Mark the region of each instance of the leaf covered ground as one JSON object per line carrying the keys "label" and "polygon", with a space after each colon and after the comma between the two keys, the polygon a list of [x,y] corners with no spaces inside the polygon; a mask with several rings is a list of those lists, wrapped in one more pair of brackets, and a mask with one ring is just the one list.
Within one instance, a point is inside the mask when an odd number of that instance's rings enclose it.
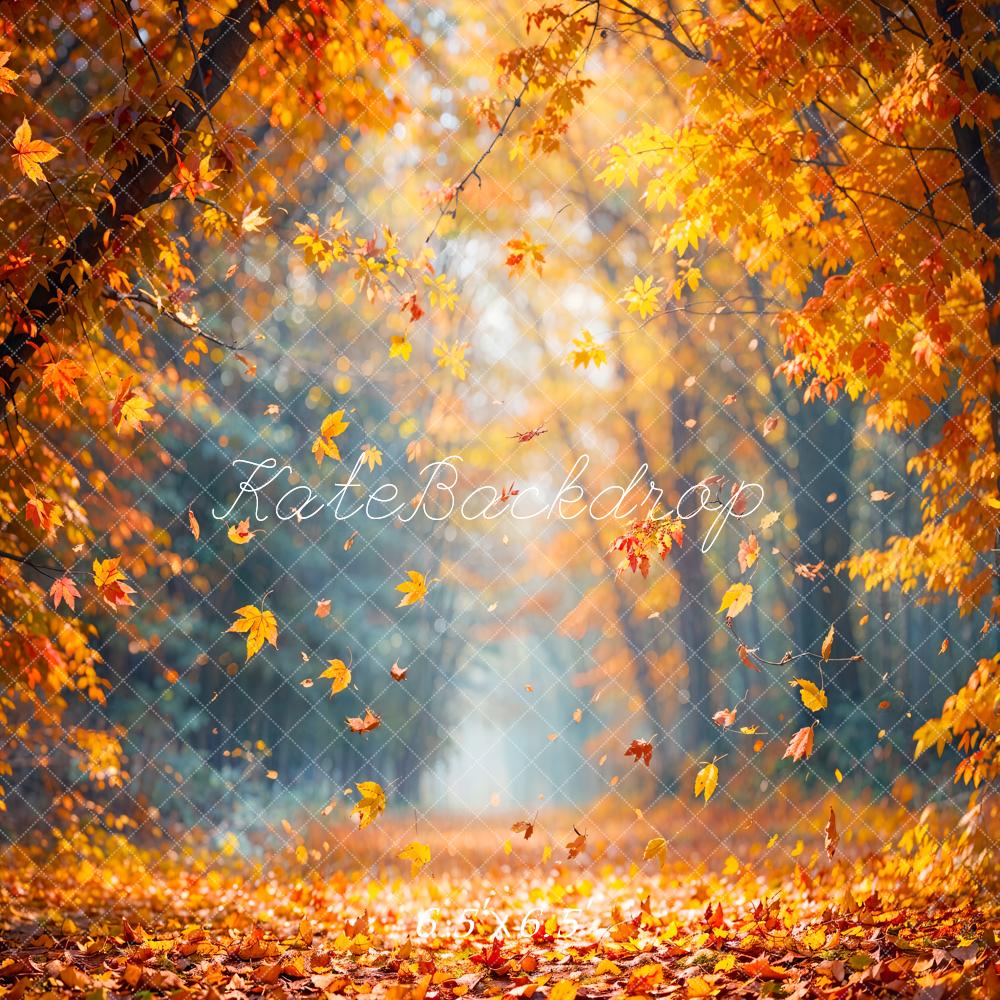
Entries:
{"label": "leaf covered ground", "polygon": [[[780,997],[990,997],[1000,995],[1000,885],[990,838],[967,831],[945,836],[934,817],[879,813],[880,833],[841,809],[840,830],[831,838],[828,820],[760,842],[748,836],[700,857],[699,836],[649,838],[624,829],[610,835],[532,823],[497,824],[493,830],[456,822],[422,830],[385,816],[366,831],[284,824],[281,850],[230,836],[141,849],[115,835],[58,835],[43,849],[10,849],[5,853],[0,894],[0,997],[240,1000],[245,997],[387,997],[391,1000],[449,1000],[456,997],[586,998],[659,996]],[[671,809],[664,810],[659,826],[667,830]]]}

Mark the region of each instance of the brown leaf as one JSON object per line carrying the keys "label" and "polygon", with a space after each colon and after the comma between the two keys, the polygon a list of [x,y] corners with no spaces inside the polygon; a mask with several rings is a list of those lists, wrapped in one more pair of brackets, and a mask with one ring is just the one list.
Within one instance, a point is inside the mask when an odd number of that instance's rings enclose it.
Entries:
{"label": "brown leaf", "polygon": [[834,626],[831,625],[822,644],[821,651],[822,658],[824,661],[828,661],[831,655],[835,631]]}
{"label": "brown leaf", "polygon": [[760,672],[760,668],[753,660],[750,655],[750,652],[744,644],[740,643],[738,647],[738,654],[743,664],[753,671]]}
{"label": "brown leaf", "polygon": [[587,837],[586,834],[582,834],[574,827],[575,838],[568,842],[565,846],[569,853],[568,857],[571,860],[575,858],[585,849]]}
{"label": "brown leaf", "polygon": [[347,718],[346,722],[350,730],[357,733],[366,733],[378,728],[381,723],[381,718],[377,715],[369,708],[367,708],[364,717],[351,717]]}
{"label": "brown leaf", "polygon": [[833,807],[831,805],[829,818],[825,830],[825,850],[831,860],[834,858],[839,841],[839,835],[836,824],[836,819]]}
{"label": "brown leaf", "polygon": [[534,831],[533,823],[529,821],[519,821],[512,824],[511,831],[515,833],[523,833],[525,841],[526,840],[530,839]]}

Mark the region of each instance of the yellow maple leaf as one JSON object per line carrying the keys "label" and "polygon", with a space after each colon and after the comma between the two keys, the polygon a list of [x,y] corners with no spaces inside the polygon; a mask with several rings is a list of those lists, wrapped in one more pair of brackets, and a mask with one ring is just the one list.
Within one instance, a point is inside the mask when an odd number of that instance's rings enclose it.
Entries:
{"label": "yellow maple leaf", "polygon": [[734,583],[728,588],[723,597],[719,611],[727,611],[727,617],[734,618],[750,604],[754,590],[750,584]]}
{"label": "yellow maple leaf", "polygon": [[17,129],[13,138],[14,151],[12,155],[16,166],[28,179],[35,183],[46,180],[46,176],[40,165],[54,158],[59,155],[59,150],[45,141],[32,138],[31,128],[25,117]]}
{"label": "yellow maple leaf", "polygon": [[337,659],[330,659],[328,668],[320,675],[320,679],[329,679],[332,681],[331,688],[331,696],[344,690],[350,685],[352,678],[352,673],[343,660]]}
{"label": "yellow maple leaf", "polygon": [[330,458],[337,461],[341,461],[341,454],[338,447],[335,442],[322,436],[319,436],[315,438],[311,449],[318,465],[322,464],[323,458]]}
{"label": "yellow maple leaf", "polygon": [[226,632],[246,633],[246,662],[259,651],[265,642],[269,642],[273,647],[277,648],[277,625],[276,620],[272,612],[252,606],[244,606],[236,611],[238,617]]}
{"label": "yellow maple leaf", "polygon": [[467,375],[470,363],[465,357],[465,353],[469,346],[466,342],[457,341],[453,343],[442,341],[436,342],[433,353],[438,358],[437,367],[442,368],[447,368],[456,379],[465,380]]}
{"label": "yellow maple leaf", "polygon": [[408,361],[412,352],[412,344],[405,336],[399,335],[393,335],[391,338],[388,358],[400,357],[403,361]]}
{"label": "yellow maple leaf", "polygon": [[14,94],[15,92],[8,82],[17,79],[18,73],[5,67],[13,52],[7,52],[0,52],[0,93]]}
{"label": "yellow maple leaf", "polygon": [[633,286],[626,290],[622,300],[626,304],[628,313],[638,312],[640,320],[652,315],[656,310],[661,289],[658,284],[654,284],[651,276],[643,279],[637,276],[633,280]]}
{"label": "yellow maple leaf", "polygon": [[644,850],[643,857],[644,861],[653,859],[657,860],[661,868],[666,864],[666,852],[667,844],[664,838],[658,837],[649,840]]}
{"label": "yellow maple leaf", "polygon": [[241,223],[242,232],[255,233],[259,231],[270,221],[269,217],[264,216],[261,206],[259,206],[249,211],[245,211]]}
{"label": "yellow maple leaf", "polygon": [[718,783],[719,773],[717,765],[713,762],[705,765],[699,770],[696,776],[695,787],[695,796],[697,797],[703,793],[705,801],[708,802],[717,786]]}
{"label": "yellow maple leaf", "polygon": [[360,821],[359,828],[363,829],[372,823],[386,809],[386,799],[384,791],[380,785],[372,781],[364,781],[356,783],[356,788],[362,797],[355,805],[352,811],[352,815],[357,815]]}
{"label": "yellow maple leaf", "polygon": [[581,367],[587,368],[592,362],[598,368],[606,362],[607,354],[604,345],[595,341],[592,334],[585,329],[581,334],[572,341],[571,349],[567,356],[567,360],[571,362],[574,368]]}
{"label": "yellow maple leaf", "polygon": [[412,570],[408,574],[409,579],[398,585],[394,588],[404,595],[397,606],[402,607],[415,604],[423,601],[427,593],[428,588],[423,574]]}
{"label": "yellow maple leaf", "polygon": [[344,432],[350,425],[344,418],[345,410],[341,409],[327,415],[324,419],[320,428],[320,432],[323,437],[329,438],[338,436]]}
{"label": "yellow maple leaf", "polygon": [[431,861],[431,853],[428,846],[418,841],[413,841],[406,846],[397,856],[401,859],[411,861],[411,877],[416,876],[423,867]]}

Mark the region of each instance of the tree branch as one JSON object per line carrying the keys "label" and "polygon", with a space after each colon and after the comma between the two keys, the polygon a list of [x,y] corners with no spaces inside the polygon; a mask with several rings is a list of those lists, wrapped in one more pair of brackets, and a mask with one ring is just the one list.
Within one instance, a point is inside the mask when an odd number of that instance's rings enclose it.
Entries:
{"label": "tree branch", "polygon": [[113,235],[144,208],[170,173],[177,155],[182,155],[192,132],[225,92],[259,34],[250,28],[255,22],[263,28],[285,0],[241,0],[236,7],[203,37],[200,51],[183,90],[188,92],[201,90],[200,79],[205,79],[204,102],[193,107],[183,102],[175,103],[159,128],[162,148],[128,165],[110,191],[111,197],[92,222],[80,231],[58,261],[35,286],[24,309],[0,344],[0,404],[10,404],[23,377],[22,369],[45,341],[45,329],[82,289],[73,276],[84,263],[88,272],[104,255]]}

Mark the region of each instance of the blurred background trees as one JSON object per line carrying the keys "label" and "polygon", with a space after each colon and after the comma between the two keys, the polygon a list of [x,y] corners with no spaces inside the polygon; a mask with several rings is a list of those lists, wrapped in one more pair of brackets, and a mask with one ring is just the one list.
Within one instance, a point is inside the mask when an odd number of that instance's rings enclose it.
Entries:
{"label": "blurred background trees", "polygon": [[[379,780],[398,808],[534,810],[541,801],[575,805],[606,792],[636,806],[690,786],[701,761],[728,755],[719,794],[746,800],[794,773],[781,756],[790,732],[811,721],[790,682],[804,670],[785,651],[818,650],[831,625],[835,633],[816,755],[794,769],[795,781],[943,794],[957,757],[913,760],[913,734],[994,650],[987,593],[961,618],[945,581],[913,588],[877,554],[927,531],[926,466],[909,463],[963,419],[969,400],[948,391],[892,437],[880,434],[871,414],[892,405],[893,385],[846,393],[839,369],[823,376],[839,390],[806,402],[802,386],[776,372],[788,346],[787,316],[849,270],[865,231],[848,204],[760,157],[665,173],[662,144],[690,153],[691,85],[705,87],[697,134],[724,145],[712,75],[695,56],[722,17],[747,47],[781,25],[745,4],[663,24],[623,3],[539,12],[458,2],[445,6],[272,4],[274,12],[212,113],[187,124],[185,149],[138,136],[200,97],[194,55],[220,17],[206,8],[148,4],[135,21],[63,10],[6,14],[15,92],[0,96],[11,135],[23,116],[60,148],[40,185],[5,160],[10,193],[6,324],[17,334],[26,293],[59,263],[72,233],[101,219],[116,255],[88,263],[37,355],[22,357],[21,422],[8,427],[6,636],[8,805],[12,830],[42,829],[93,809],[149,818],[155,826],[255,826],[272,806],[318,816],[356,780]],[[340,522],[329,516],[249,525],[254,537],[239,545],[210,513],[236,498],[235,458],[291,465],[290,478],[328,496],[369,449],[362,483],[395,482],[406,499],[420,492],[424,464],[460,454],[461,496],[480,485],[554,492],[582,453],[587,500],[645,466],[672,508],[686,490],[710,477],[763,484],[764,506],[701,552],[711,514],[687,523],[685,543],[643,577],[621,570],[612,546],[623,525],[594,519]],[[118,556],[135,588],[135,608],[54,608],[47,588],[65,572],[83,586],[93,559]],[[163,148],[174,156],[139,225],[100,215],[109,191],[91,175],[100,165],[113,177]],[[664,241],[739,174],[744,248],[702,232],[687,254]],[[224,631],[237,607],[265,601],[279,623],[279,643],[244,663],[242,642]],[[111,415],[131,373],[155,409],[146,433],[122,436]],[[773,198],[776,217],[823,217],[812,244],[795,225],[762,250],[757,209]],[[342,410],[349,429],[338,440],[343,460],[317,463],[310,449],[326,414]],[[729,628],[718,608],[730,582],[752,580],[754,600]],[[412,569],[433,581],[426,602],[400,610],[395,585]],[[351,664],[352,686],[332,698],[320,674],[334,657]],[[60,509],[65,526],[29,521],[24,503],[36,493]],[[655,746],[648,774],[623,756],[633,738]],[[382,719],[373,733],[350,733],[343,720],[372,708]],[[736,637],[775,665],[754,672],[739,657]],[[761,555],[744,573],[737,553],[752,532]],[[790,128],[798,109],[781,106],[766,135]],[[841,239],[854,250],[832,265],[819,250]],[[647,278],[659,289],[647,308],[629,290]],[[678,207],[655,189],[671,181],[684,194]],[[715,715],[736,706],[737,729],[723,730]],[[42,663],[44,697],[24,678]],[[877,39],[876,13],[852,23]],[[821,134],[814,116],[796,126],[801,136]],[[163,80],[193,80],[182,100]],[[39,643],[61,633],[58,657]],[[982,506],[984,471],[971,501]]]}

